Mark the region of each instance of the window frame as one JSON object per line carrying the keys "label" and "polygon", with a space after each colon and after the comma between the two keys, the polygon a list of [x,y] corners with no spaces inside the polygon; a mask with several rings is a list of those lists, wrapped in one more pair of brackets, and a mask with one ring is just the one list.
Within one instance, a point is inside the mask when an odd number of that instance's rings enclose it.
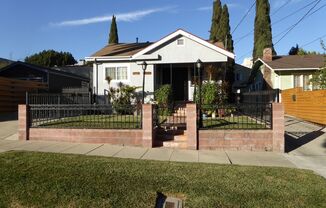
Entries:
{"label": "window frame", "polygon": [[[130,82],[131,75],[130,74],[130,65],[126,64],[105,64],[104,67],[104,78],[105,76],[104,80],[107,76],[107,69],[110,68],[114,68],[115,70],[115,76],[114,80],[111,76],[112,79],[111,82]],[[125,68],[126,70],[126,77],[127,75],[126,79],[118,79],[118,68]],[[121,74],[120,75],[121,77]]]}
{"label": "window frame", "polygon": [[[179,47],[184,47],[185,45],[185,38],[180,38],[176,40],[176,45]],[[183,44],[179,44],[179,41],[182,40]]]}

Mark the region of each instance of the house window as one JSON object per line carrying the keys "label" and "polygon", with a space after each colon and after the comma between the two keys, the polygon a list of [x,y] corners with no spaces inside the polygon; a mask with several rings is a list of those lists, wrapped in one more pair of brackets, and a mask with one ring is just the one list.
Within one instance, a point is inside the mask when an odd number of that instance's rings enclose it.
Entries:
{"label": "house window", "polygon": [[128,68],[126,67],[107,67],[106,70],[106,77],[110,77],[112,81],[113,80],[120,80],[118,81],[124,80],[128,80]]}
{"label": "house window", "polygon": [[304,75],[303,78],[303,86],[304,90],[311,90],[310,79],[309,75]]}
{"label": "house window", "polygon": [[301,87],[300,80],[300,75],[294,75],[294,88]]}
{"label": "house window", "polygon": [[177,40],[177,45],[180,46],[184,46],[185,42],[186,41],[182,38],[181,38]]}

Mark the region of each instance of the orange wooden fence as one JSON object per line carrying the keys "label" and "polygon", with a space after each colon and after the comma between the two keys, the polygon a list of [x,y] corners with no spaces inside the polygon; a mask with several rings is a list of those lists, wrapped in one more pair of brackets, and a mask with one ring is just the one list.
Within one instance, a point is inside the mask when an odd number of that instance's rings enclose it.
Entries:
{"label": "orange wooden fence", "polygon": [[0,78],[0,113],[7,112],[14,112],[18,110],[18,104],[24,104],[25,102],[26,92],[36,92],[40,89],[47,89],[47,85],[39,82],[29,81],[18,80],[1,77]]}
{"label": "orange wooden fence", "polygon": [[326,125],[326,90],[305,91],[301,88],[292,88],[294,89],[282,90],[282,102],[284,105],[285,113],[308,121],[321,124]]}

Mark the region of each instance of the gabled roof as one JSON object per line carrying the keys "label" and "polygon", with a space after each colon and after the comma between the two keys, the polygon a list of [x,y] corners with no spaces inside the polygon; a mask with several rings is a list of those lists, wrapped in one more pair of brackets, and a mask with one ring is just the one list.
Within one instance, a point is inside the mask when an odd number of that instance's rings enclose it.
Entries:
{"label": "gabled roof", "polygon": [[131,56],[137,53],[142,50],[148,46],[152,44],[153,43],[147,42],[145,43],[132,43],[110,44],[106,46],[92,55],[92,57],[109,56]]}
{"label": "gabled roof", "polygon": [[1,72],[12,69],[14,67],[18,65],[21,65],[27,68],[33,69],[39,71],[45,72],[47,73],[60,75],[68,77],[76,78],[77,79],[81,79],[81,80],[89,82],[89,79],[85,77],[70,73],[61,71],[46,67],[36,65],[23,62],[17,61],[1,69],[0,70],[0,74],[1,76]]}
{"label": "gabled roof", "polygon": [[121,58],[137,59],[137,57],[141,56],[151,51],[165,43],[176,37],[180,36],[180,35],[188,38],[198,43],[211,49],[228,57],[233,59],[236,57],[233,53],[226,50],[216,45],[209,41],[207,41],[192,34],[181,29],[180,29],[153,43],[149,42],[143,43],[132,43],[126,44],[128,43],[116,44],[110,44],[106,46],[88,58],[104,57]]}
{"label": "gabled roof", "polygon": [[275,56],[272,61],[267,61],[260,59],[258,60],[270,68],[274,70],[305,70],[303,69],[310,70],[308,69],[314,70],[322,68],[325,64],[325,59],[324,55],[289,55],[287,56]]}
{"label": "gabled roof", "polygon": [[133,58],[143,55],[152,50],[158,47],[172,39],[181,35],[182,36],[186,37],[196,42],[220,53],[230,58],[234,59],[235,57],[236,56],[232,53],[224,49],[217,46],[212,43],[207,41],[192,34],[181,29],[178,29],[178,30],[172,33],[158,41],[152,44],[134,55],[133,54]]}

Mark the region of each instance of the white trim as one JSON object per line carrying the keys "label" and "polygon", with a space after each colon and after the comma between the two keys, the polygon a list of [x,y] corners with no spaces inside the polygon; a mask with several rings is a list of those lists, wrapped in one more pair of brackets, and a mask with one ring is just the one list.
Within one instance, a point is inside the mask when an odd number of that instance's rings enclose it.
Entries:
{"label": "white trim", "polygon": [[259,57],[257,61],[260,61],[261,62],[269,68],[269,69],[273,70],[275,70],[271,67],[264,61],[260,58]]}
{"label": "white trim", "polygon": [[319,70],[319,68],[286,68],[284,69],[273,69],[276,71],[288,71],[301,70],[299,71],[308,70]]}
{"label": "white trim", "polygon": [[175,32],[167,36],[153,44],[149,46],[132,56],[132,60],[133,59],[145,54],[150,51],[154,49],[172,39],[180,35],[181,35],[190,39],[213,50],[222,54],[230,58],[234,59],[235,57],[236,56],[232,53],[228,51],[218,47],[202,39],[187,32],[183,30],[180,29]]}
{"label": "white trim", "polygon": [[131,56],[105,56],[101,57],[87,57],[86,56],[85,61],[93,62],[100,61],[131,61]]}

